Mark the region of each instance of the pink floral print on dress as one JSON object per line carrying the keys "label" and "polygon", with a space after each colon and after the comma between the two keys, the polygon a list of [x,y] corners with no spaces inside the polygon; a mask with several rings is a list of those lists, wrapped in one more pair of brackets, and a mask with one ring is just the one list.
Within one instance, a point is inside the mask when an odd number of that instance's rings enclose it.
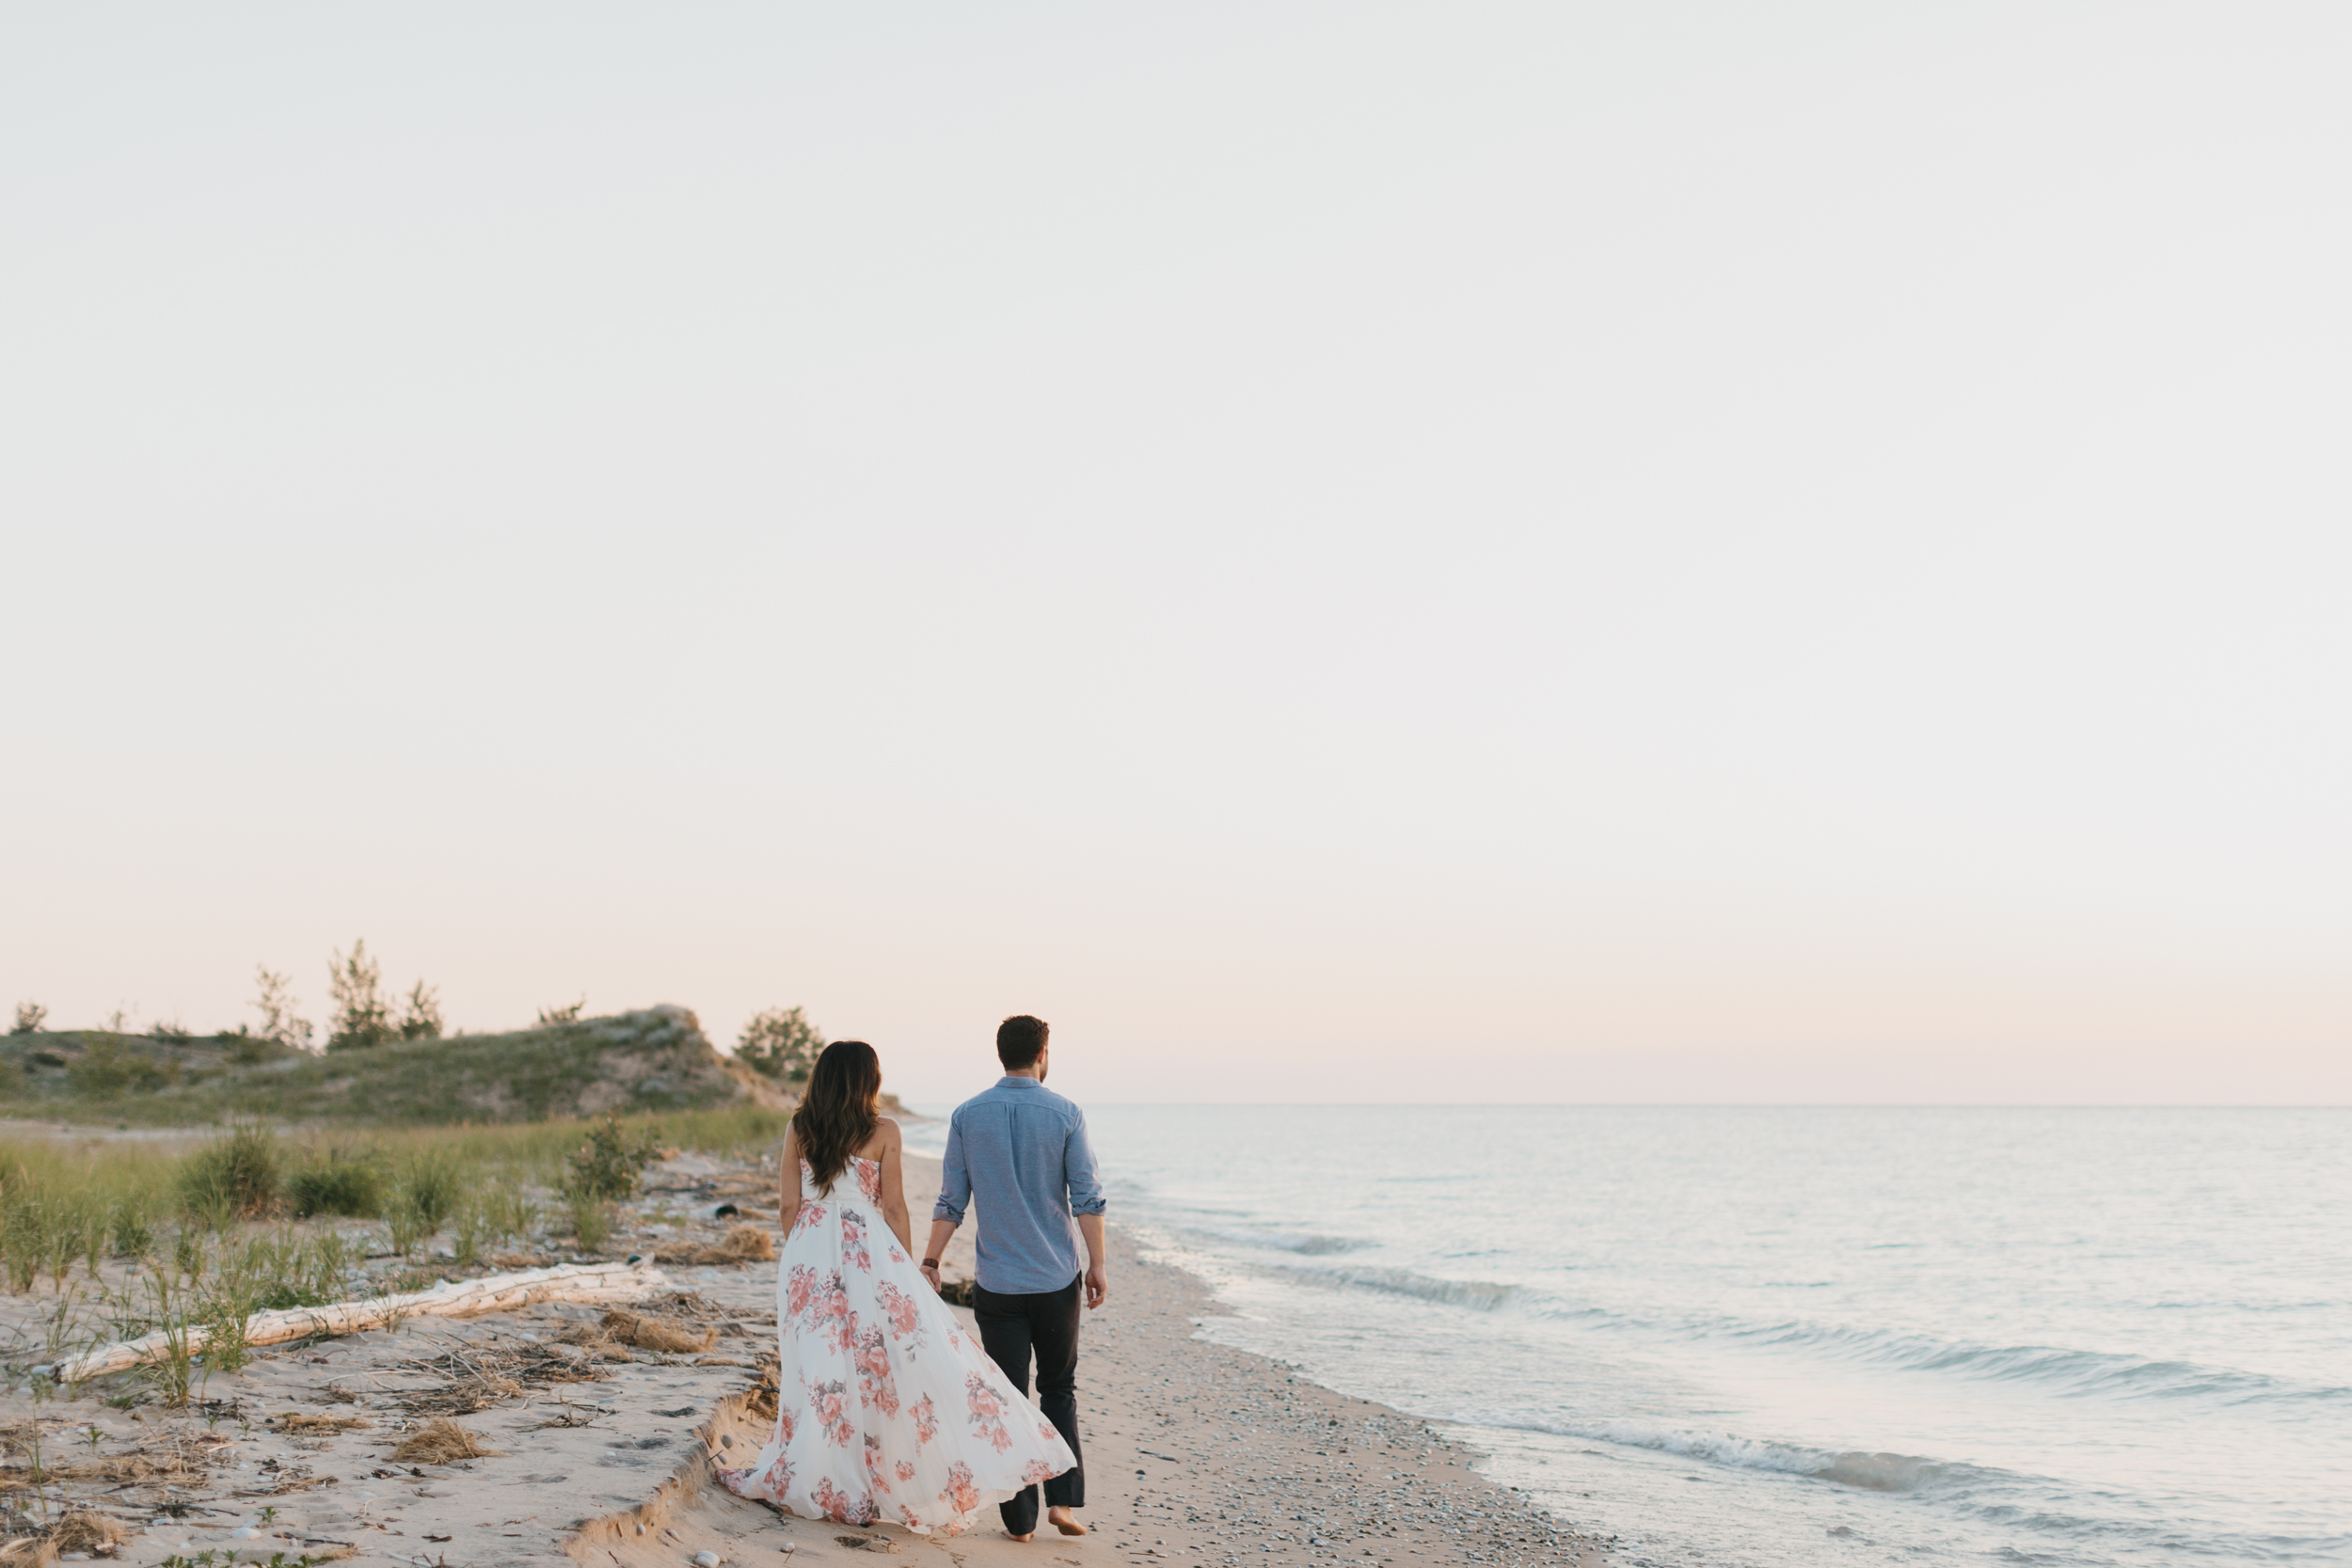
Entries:
{"label": "pink floral print on dress", "polygon": [[969,1422],[979,1435],[984,1438],[1000,1453],[1010,1451],[1014,1442],[1004,1421],[1007,1402],[982,1373],[975,1370],[966,1376]]}

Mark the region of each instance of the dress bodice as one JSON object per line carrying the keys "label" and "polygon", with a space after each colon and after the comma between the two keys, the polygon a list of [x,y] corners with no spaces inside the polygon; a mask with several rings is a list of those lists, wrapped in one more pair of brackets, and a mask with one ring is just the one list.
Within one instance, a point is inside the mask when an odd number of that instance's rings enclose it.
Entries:
{"label": "dress bodice", "polygon": [[823,1198],[838,1201],[861,1201],[879,1206],[882,1196],[882,1169],[880,1162],[851,1154],[849,1158],[845,1173],[855,1176],[855,1196],[834,1190],[840,1185],[838,1176],[832,1186],[818,1187],[811,1164],[803,1155],[800,1160],[803,1191],[804,1199]]}

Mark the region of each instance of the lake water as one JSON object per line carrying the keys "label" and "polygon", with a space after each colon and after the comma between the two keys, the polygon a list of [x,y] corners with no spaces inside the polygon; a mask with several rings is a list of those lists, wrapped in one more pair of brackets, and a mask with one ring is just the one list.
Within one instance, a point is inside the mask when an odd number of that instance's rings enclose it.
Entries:
{"label": "lake water", "polygon": [[1571,1524],[1618,1537],[1623,1560],[1668,1564],[2352,1562],[2352,1114],[2344,1111],[1090,1106],[1115,1215],[1212,1284],[1233,1315],[1206,1323],[1210,1337],[1293,1362],[1327,1385],[1465,1428],[1497,1479],[1530,1489]]}

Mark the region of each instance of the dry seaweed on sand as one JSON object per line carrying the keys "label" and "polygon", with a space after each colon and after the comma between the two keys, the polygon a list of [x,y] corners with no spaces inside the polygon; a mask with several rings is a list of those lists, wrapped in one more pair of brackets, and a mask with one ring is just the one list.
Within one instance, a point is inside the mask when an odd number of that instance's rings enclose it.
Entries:
{"label": "dry seaweed on sand", "polygon": [[334,1477],[319,1478],[308,1466],[283,1465],[273,1460],[264,1460],[259,1467],[258,1486],[238,1490],[234,1495],[245,1497],[281,1497],[306,1491],[333,1481]]}
{"label": "dry seaweed on sand", "polygon": [[124,1527],[101,1514],[83,1509],[68,1509],[38,1535],[17,1537],[0,1545],[0,1568],[39,1568],[56,1560],[59,1554],[111,1555],[129,1538]]}
{"label": "dry seaweed on sand", "polygon": [[447,1465],[461,1460],[498,1456],[503,1451],[483,1448],[470,1433],[447,1417],[435,1417],[391,1450],[389,1457],[397,1463],[415,1465]]}
{"label": "dry seaweed on sand", "polygon": [[127,1531],[118,1523],[103,1515],[85,1510],[72,1510],[63,1513],[50,1531],[49,1544],[58,1551],[100,1552],[110,1551],[127,1539]]}
{"label": "dry seaweed on sand", "polygon": [[710,1301],[698,1291],[670,1291],[634,1303],[633,1309],[641,1315],[679,1320],[691,1323],[718,1323],[723,1335],[736,1318],[747,1315],[750,1309],[725,1307]]}
{"label": "dry seaweed on sand", "polygon": [[[516,1346],[466,1346],[429,1360],[411,1364],[414,1370],[452,1379],[442,1387],[413,1391],[398,1396],[399,1406],[412,1414],[452,1416],[473,1413],[522,1395],[527,1388],[601,1380],[610,1374],[594,1366],[596,1347],[584,1344],[579,1354],[550,1344],[529,1342]],[[609,1345],[601,1328],[588,1331]],[[627,1352],[616,1352],[612,1358],[628,1360]]]}
{"label": "dry seaweed on sand", "polygon": [[68,1458],[42,1465],[37,1473],[30,1468],[0,1470],[0,1489],[59,1481],[101,1481],[123,1484],[160,1481],[182,1481],[203,1474],[200,1463],[191,1463],[187,1455],[176,1447],[168,1450],[142,1450],[87,1459]]}
{"label": "dry seaweed on sand", "polygon": [[[471,1378],[494,1384],[509,1379],[528,1388],[606,1380],[611,1374],[596,1365],[595,1345],[532,1342],[516,1347],[453,1354],[427,1364],[428,1369],[461,1379]],[[627,1352],[616,1351],[612,1359],[628,1361]],[[602,1338],[601,1330],[589,1329],[588,1334]]]}
{"label": "dry seaweed on sand", "polygon": [[[601,1362],[628,1363],[635,1359],[626,1345],[601,1324],[580,1324],[568,1329],[556,1338],[555,1343],[574,1347],[578,1353],[576,1364],[585,1370]],[[600,1377],[610,1374],[596,1372]]]}
{"label": "dry seaweed on sand", "polygon": [[741,1225],[731,1227],[723,1241],[717,1243],[677,1243],[656,1249],[655,1259],[661,1264],[715,1266],[773,1260],[776,1257],[774,1233],[766,1227]]}
{"label": "dry seaweed on sand", "polygon": [[513,1378],[496,1374],[464,1377],[443,1387],[398,1396],[400,1407],[411,1413],[451,1416],[475,1413],[494,1406],[503,1400],[520,1397],[524,1391],[522,1384]]}
{"label": "dry seaweed on sand", "polygon": [[286,1433],[311,1435],[331,1434],[367,1427],[372,1423],[367,1418],[355,1416],[318,1415],[288,1411],[270,1418],[269,1424]]}
{"label": "dry seaweed on sand", "polygon": [[59,1465],[49,1473],[61,1480],[133,1482],[179,1479],[200,1473],[198,1466],[190,1464],[185,1455],[176,1451],[160,1455],[145,1452],[135,1452]]}
{"label": "dry seaweed on sand", "polygon": [[675,1354],[707,1354],[715,1343],[718,1336],[716,1327],[705,1327],[698,1332],[673,1319],[650,1316],[617,1308],[606,1311],[598,1327],[613,1341],[660,1353]]}
{"label": "dry seaweed on sand", "polygon": [[556,1413],[526,1429],[531,1431],[573,1429],[591,1425],[601,1413],[591,1410],[581,1410],[564,1403]]}

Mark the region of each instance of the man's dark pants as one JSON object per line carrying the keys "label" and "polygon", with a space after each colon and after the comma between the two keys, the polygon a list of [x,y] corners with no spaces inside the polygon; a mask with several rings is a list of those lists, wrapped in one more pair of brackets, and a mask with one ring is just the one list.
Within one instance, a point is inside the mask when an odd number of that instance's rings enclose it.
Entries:
{"label": "man's dark pants", "polygon": [[[1081,1463],[1042,1484],[1045,1507],[1084,1507],[1084,1472],[1073,1389],[1081,1313],[1079,1278],[1067,1287],[1056,1291],[1026,1294],[997,1293],[974,1286],[974,1316],[985,1349],[1016,1388],[1025,1395],[1029,1388],[1031,1356],[1034,1351],[1041,1408]],[[999,1506],[1005,1529],[1015,1535],[1027,1535],[1036,1528],[1039,1517],[1039,1488],[1031,1485]]]}

